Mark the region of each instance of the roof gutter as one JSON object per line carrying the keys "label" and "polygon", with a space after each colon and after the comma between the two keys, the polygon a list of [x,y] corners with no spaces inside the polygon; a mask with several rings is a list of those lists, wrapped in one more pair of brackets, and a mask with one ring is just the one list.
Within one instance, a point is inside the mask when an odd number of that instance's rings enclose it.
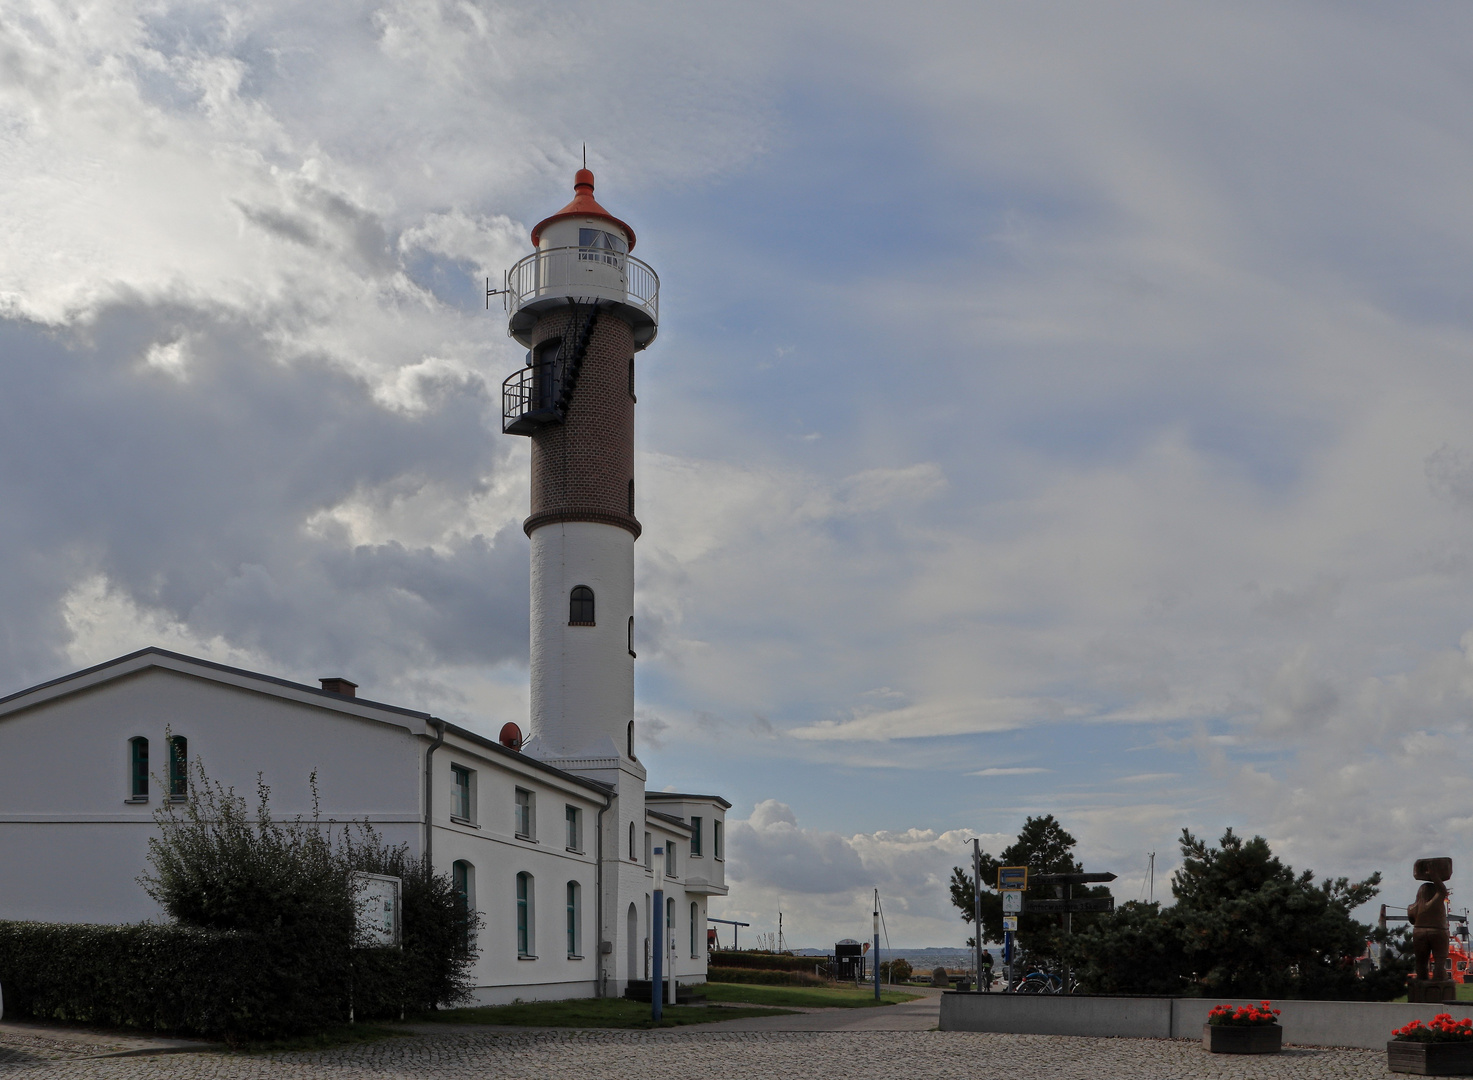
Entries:
{"label": "roof gutter", "polygon": [[433,872],[432,850],[433,846],[433,781],[432,758],[435,752],[444,742],[446,723],[442,720],[432,718],[427,722],[436,729],[436,737],[428,746],[425,757],[424,796],[424,830],[423,856],[426,868]]}

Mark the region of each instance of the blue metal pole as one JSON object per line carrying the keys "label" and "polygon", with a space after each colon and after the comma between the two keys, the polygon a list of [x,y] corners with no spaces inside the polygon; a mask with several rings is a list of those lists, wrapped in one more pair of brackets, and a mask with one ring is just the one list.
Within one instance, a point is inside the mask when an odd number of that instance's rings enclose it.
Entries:
{"label": "blue metal pole", "polygon": [[1012,955],[1012,944],[1013,934],[1010,930],[1004,933],[1004,958],[1007,981],[1008,984],[1005,990],[1011,991],[1013,980]]}
{"label": "blue metal pole", "polygon": [[664,991],[663,982],[663,961],[665,949],[665,924],[666,920],[663,885],[664,873],[663,847],[655,847],[654,852],[653,930],[655,935],[653,943],[651,994],[652,1010],[652,1021],[657,1022],[661,1021]]}

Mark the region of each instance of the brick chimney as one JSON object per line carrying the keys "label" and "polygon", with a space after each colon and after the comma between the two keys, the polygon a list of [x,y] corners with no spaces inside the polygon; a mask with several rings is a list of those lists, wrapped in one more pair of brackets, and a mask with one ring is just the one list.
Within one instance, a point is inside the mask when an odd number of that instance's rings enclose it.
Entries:
{"label": "brick chimney", "polygon": [[340,677],[320,678],[321,688],[325,691],[338,694],[347,697],[355,697],[357,684]]}

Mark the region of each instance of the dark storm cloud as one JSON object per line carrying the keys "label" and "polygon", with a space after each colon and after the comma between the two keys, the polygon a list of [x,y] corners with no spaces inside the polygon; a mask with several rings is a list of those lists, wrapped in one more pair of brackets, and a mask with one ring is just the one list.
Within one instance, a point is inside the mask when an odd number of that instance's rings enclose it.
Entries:
{"label": "dark storm cloud", "polygon": [[[479,381],[450,378],[420,390],[427,407],[408,413],[376,403],[368,384],[324,362],[276,363],[260,329],[222,312],[138,303],[107,308],[85,330],[57,332],[13,321],[0,322],[0,560],[0,681],[13,687],[67,668],[60,600],[81,575],[98,572],[144,607],[190,625],[194,632],[260,651],[293,673],[352,661],[356,672],[390,677],[413,665],[439,662],[492,664],[526,654],[526,543],[515,527],[415,550],[395,542],[350,547],[305,529],[307,519],[362,490],[423,479],[471,494],[498,468],[507,449],[484,424],[489,402]],[[159,370],[142,359],[156,342],[187,341],[181,375]]]}

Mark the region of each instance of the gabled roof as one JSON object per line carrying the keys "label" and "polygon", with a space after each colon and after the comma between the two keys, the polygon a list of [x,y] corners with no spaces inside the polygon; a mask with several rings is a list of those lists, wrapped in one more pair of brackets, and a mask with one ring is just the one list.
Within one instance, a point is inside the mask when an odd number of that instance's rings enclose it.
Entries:
{"label": "gabled roof", "polygon": [[424,721],[431,720],[431,714],[358,697],[350,697],[311,686],[150,646],[126,655],[37,685],[0,698],[0,717],[131,675],[149,668],[159,668],[270,694],[361,716],[375,712]]}
{"label": "gabled roof", "polygon": [[10,715],[152,669],[166,670],[353,716],[373,722],[396,724],[424,737],[440,729],[528,769],[556,777],[607,796],[615,789],[606,783],[566,772],[531,756],[513,750],[481,734],[423,712],[358,697],[351,697],[292,681],[150,646],[130,654],[0,697],[0,721]]}
{"label": "gabled roof", "polygon": [[656,811],[646,807],[646,816],[658,819],[663,823],[676,827],[687,833],[692,831],[691,826],[681,818]]}
{"label": "gabled roof", "polygon": [[730,809],[733,805],[721,796],[667,792],[651,792],[647,791],[645,797],[647,803],[653,801],[668,801],[675,802],[679,801],[710,802],[718,804],[724,809]]}

